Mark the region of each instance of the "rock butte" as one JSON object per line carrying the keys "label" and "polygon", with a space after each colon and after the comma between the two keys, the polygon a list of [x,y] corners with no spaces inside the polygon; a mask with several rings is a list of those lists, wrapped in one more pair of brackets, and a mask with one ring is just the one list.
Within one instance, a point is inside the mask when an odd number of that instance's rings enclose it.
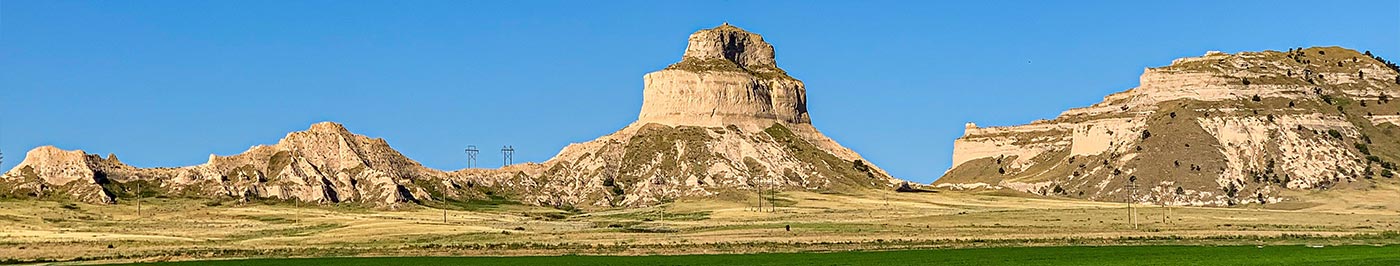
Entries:
{"label": "rock butte", "polygon": [[233,156],[211,156],[206,164],[175,168],[136,168],[120,163],[113,155],[106,159],[78,151],[66,151],[46,146],[31,150],[23,162],[0,177],[0,193],[24,197],[110,203],[135,196],[137,184],[145,184],[140,193],[158,193],[169,196],[250,200],[283,199],[323,203],[351,202],[391,208],[410,203],[436,204],[503,197],[528,204],[577,207],[648,205],[679,198],[753,194],[756,189],[805,190],[888,189],[901,182],[825,136],[810,125],[804,84],[777,67],[773,47],[758,35],[727,24],[693,33],[681,62],[645,76],[644,101],[637,121],[614,133],[589,142],[571,144],[547,162],[518,164],[496,169],[464,169],[450,172],[427,168],[395,151],[384,140],[354,134],[338,123],[320,122],[305,131],[290,133],[275,145],[255,147]]}
{"label": "rock butte", "polygon": [[965,134],[954,142],[953,165],[934,185],[946,188],[1002,188],[1041,194],[1110,201],[1129,201],[1178,205],[1225,205],[1287,201],[1284,191],[1371,186],[1371,181],[1391,177],[1400,154],[1400,138],[1391,133],[1400,114],[1400,103],[1389,102],[1390,95],[1400,95],[1400,81],[1396,69],[1369,55],[1337,47],[1314,48],[1228,54],[1213,51],[1201,57],[1176,59],[1170,66],[1145,69],[1137,88],[1107,96],[1100,104],[1065,111],[1056,118],[1019,126],[980,127],[968,122]]}

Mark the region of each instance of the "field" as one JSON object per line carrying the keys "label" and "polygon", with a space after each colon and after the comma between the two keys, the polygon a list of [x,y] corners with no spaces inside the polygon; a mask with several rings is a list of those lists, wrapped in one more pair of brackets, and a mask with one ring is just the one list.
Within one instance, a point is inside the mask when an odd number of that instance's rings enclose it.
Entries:
{"label": "field", "polygon": [[[308,205],[279,202],[244,202],[157,198],[144,200],[139,215],[134,204],[104,205],[28,200],[0,200],[0,263],[66,261],[93,263],[147,262],[250,258],[403,257],[395,260],[423,260],[421,264],[441,263],[535,264],[567,257],[571,263],[707,264],[741,260],[781,263],[809,261],[827,265],[888,263],[1009,263],[1031,265],[1072,255],[1087,264],[1135,263],[1097,255],[1103,252],[1125,259],[1150,257],[1170,261],[1175,256],[1206,256],[1214,262],[1248,258],[1250,262],[1304,263],[1319,259],[1356,259],[1371,262],[1396,262],[1394,257],[1370,257],[1393,254],[1400,239],[1400,207],[1392,186],[1369,190],[1327,191],[1294,196],[1309,199],[1262,206],[1247,205],[1228,208],[1136,206],[1136,223],[1130,222],[1126,204],[1038,197],[1000,192],[970,192],[902,193],[871,191],[859,195],[788,192],[778,194],[777,209],[755,210],[756,200],[680,200],[656,207],[589,210],[563,210],[498,202],[481,202],[445,209],[414,207],[395,210],[376,210],[344,205]],[[445,256],[544,256],[509,258],[434,258]],[[374,264],[381,259],[352,258],[342,262]],[[246,263],[284,263],[298,260],[267,260]],[[1251,254],[1289,260],[1272,261]],[[698,255],[694,256],[633,256],[635,255]]]}
{"label": "field", "polygon": [[1298,246],[1273,246],[1267,247],[1241,246],[1120,246],[1116,247],[1023,247],[862,252],[752,254],[641,256],[553,256],[531,257],[414,257],[346,258],[269,259],[158,263],[153,265],[236,265],[259,266],[292,265],[412,265],[425,266],[448,265],[746,265],[1011,265],[1020,266],[1043,265],[1181,265],[1191,261],[1213,265],[1400,265],[1400,246],[1371,247],[1367,246],[1312,247]]}

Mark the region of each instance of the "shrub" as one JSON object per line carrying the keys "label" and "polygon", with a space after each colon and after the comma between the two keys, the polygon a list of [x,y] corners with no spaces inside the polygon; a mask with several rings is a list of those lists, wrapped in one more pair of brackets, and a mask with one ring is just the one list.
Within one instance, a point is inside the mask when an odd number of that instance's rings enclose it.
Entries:
{"label": "shrub", "polygon": [[1342,136],[1340,132],[1334,129],[1329,129],[1327,132],[1328,135],[1334,138],[1340,139]]}
{"label": "shrub", "polygon": [[1255,94],[1257,95],[1253,95],[1253,97],[1251,99],[1252,101],[1257,102],[1261,102],[1262,100],[1262,99],[1259,95]]}
{"label": "shrub", "polygon": [[1371,154],[1367,145],[1360,143],[1355,143],[1354,145],[1357,150],[1366,155],[1371,155]]}
{"label": "shrub", "polygon": [[605,178],[602,181],[602,186],[610,187],[614,187],[616,185],[615,182],[615,178],[614,178],[610,176]]}
{"label": "shrub", "polygon": [[1243,85],[1250,85],[1251,83],[1247,78],[1243,78],[1242,81]]}
{"label": "shrub", "polygon": [[1146,139],[1150,137],[1151,137],[1151,133],[1147,130],[1146,129],[1142,131],[1141,136],[1142,134],[1141,138],[1145,140]]}
{"label": "shrub", "polygon": [[1394,177],[1394,173],[1390,170],[1389,169],[1386,169],[1382,170],[1380,175],[1383,177],[1388,178],[1392,178]]}

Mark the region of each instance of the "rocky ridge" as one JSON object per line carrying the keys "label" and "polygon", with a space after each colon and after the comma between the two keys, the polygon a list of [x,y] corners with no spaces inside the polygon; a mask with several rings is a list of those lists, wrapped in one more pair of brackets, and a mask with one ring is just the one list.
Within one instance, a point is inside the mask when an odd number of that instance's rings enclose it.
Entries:
{"label": "rocky ridge", "polygon": [[340,124],[329,122],[315,123],[308,130],[290,133],[273,145],[254,146],[239,155],[211,156],[205,164],[174,168],[136,168],[121,163],[113,155],[108,158],[46,146],[32,150],[22,163],[0,176],[0,195],[115,204],[138,195],[239,200],[291,200],[319,203],[355,203],[392,208],[410,204],[465,204],[474,200],[505,200],[561,207],[596,207],[649,205],[686,197],[741,198],[759,189],[798,190],[838,190],[894,187],[899,181],[814,129],[807,114],[804,84],[777,67],[773,48],[758,35],[727,24],[693,33],[681,62],[645,76],[644,102],[637,121],[619,131],[590,142],[571,144],[547,162],[518,164],[496,169],[465,169],[448,172],[427,168],[395,151],[385,140],[353,134]]}
{"label": "rocky ridge", "polygon": [[1066,111],[1052,120],[1043,120],[1020,126],[980,127],[968,122],[965,134],[954,142],[953,165],[934,185],[947,188],[993,188],[1104,201],[1128,201],[1177,205],[1231,205],[1245,203],[1273,203],[1288,200],[1285,191],[1362,187],[1393,177],[1400,154],[1400,136],[1394,135],[1400,104],[1391,102],[1391,95],[1400,95],[1400,76],[1393,65],[1367,53],[1336,47],[1313,48],[1231,54],[1212,52],[1200,57],[1178,59],[1164,67],[1145,69],[1138,87],[1108,96],[1098,104]]}

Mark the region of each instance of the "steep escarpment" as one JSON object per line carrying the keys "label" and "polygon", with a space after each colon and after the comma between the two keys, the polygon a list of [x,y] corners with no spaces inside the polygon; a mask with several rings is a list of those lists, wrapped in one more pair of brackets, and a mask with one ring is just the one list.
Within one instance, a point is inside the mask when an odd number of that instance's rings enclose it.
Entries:
{"label": "steep escarpment", "polygon": [[1393,131],[1400,106],[1389,97],[1400,94],[1400,77],[1394,65],[1366,53],[1335,47],[1313,48],[1231,54],[1212,52],[1200,57],[1178,59],[1168,66],[1144,70],[1139,87],[1105,97],[1103,103],[1066,111],[1056,118],[1019,126],[983,128],[969,122],[964,135],[955,142],[953,167],[934,184],[942,187],[959,188],[990,187],[1096,200],[1149,202],[1182,205],[1229,205],[1251,202],[1283,202],[1285,191],[1343,188],[1364,188],[1393,177],[1400,154],[1400,138]]}
{"label": "steep escarpment", "polygon": [[649,205],[687,197],[743,198],[761,189],[838,191],[851,189],[892,188],[898,180],[822,134],[809,123],[805,85],[776,66],[773,47],[757,35],[727,24],[695,32],[680,62],[644,76],[643,105],[637,121],[619,131],[590,142],[571,144],[547,162],[511,165],[497,169],[465,169],[448,172],[427,168],[392,149],[385,140],[354,134],[338,123],[315,123],[309,130],[290,133],[273,145],[256,146],[232,156],[211,155],[205,164],[174,168],[137,168],[79,151],[65,151],[45,146],[31,151],[25,162],[0,177],[0,195],[114,204],[138,196],[153,196],[253,200],[291,200],[326,204],[353,203],[393,208],[405,204],[454,204],[479,200],[504,201],[563,207],[599,207]]}
{"label": "steep escarpment", "polygon": [[592,141],[568,146],[552,159],[542,164],[530,189],[545,192],[526,196],[525,200],[544,204],[625,205],[651,204],[684,197],[733,196],[763,188],[825,190],[892,187],[898,181],[850,150],[829,139],[812,126],[807,112],[806,89],[802,82],[789,76],[776,65],[773,48],[757,34],[726,24],[715,28],[700,30],[690,36],[688,47],[680,62],[645,76],[644,101],[637,121],[617,132]]}
{"label": "steep escarpment", "polygon": [[807,112],[805,85],[776,66],[773,47],[756,34],[726,24],[715,28],[698,31],[690,36],[689,43],[682,60],[662,70],[650,73],[644,76],[643,105],[638,119],[638,123],[655,123],[667,125],[687,125],[715,127],[729,125],[737,125],[752,130],[762,129],[773,123],[810,124],[810,119]]}

